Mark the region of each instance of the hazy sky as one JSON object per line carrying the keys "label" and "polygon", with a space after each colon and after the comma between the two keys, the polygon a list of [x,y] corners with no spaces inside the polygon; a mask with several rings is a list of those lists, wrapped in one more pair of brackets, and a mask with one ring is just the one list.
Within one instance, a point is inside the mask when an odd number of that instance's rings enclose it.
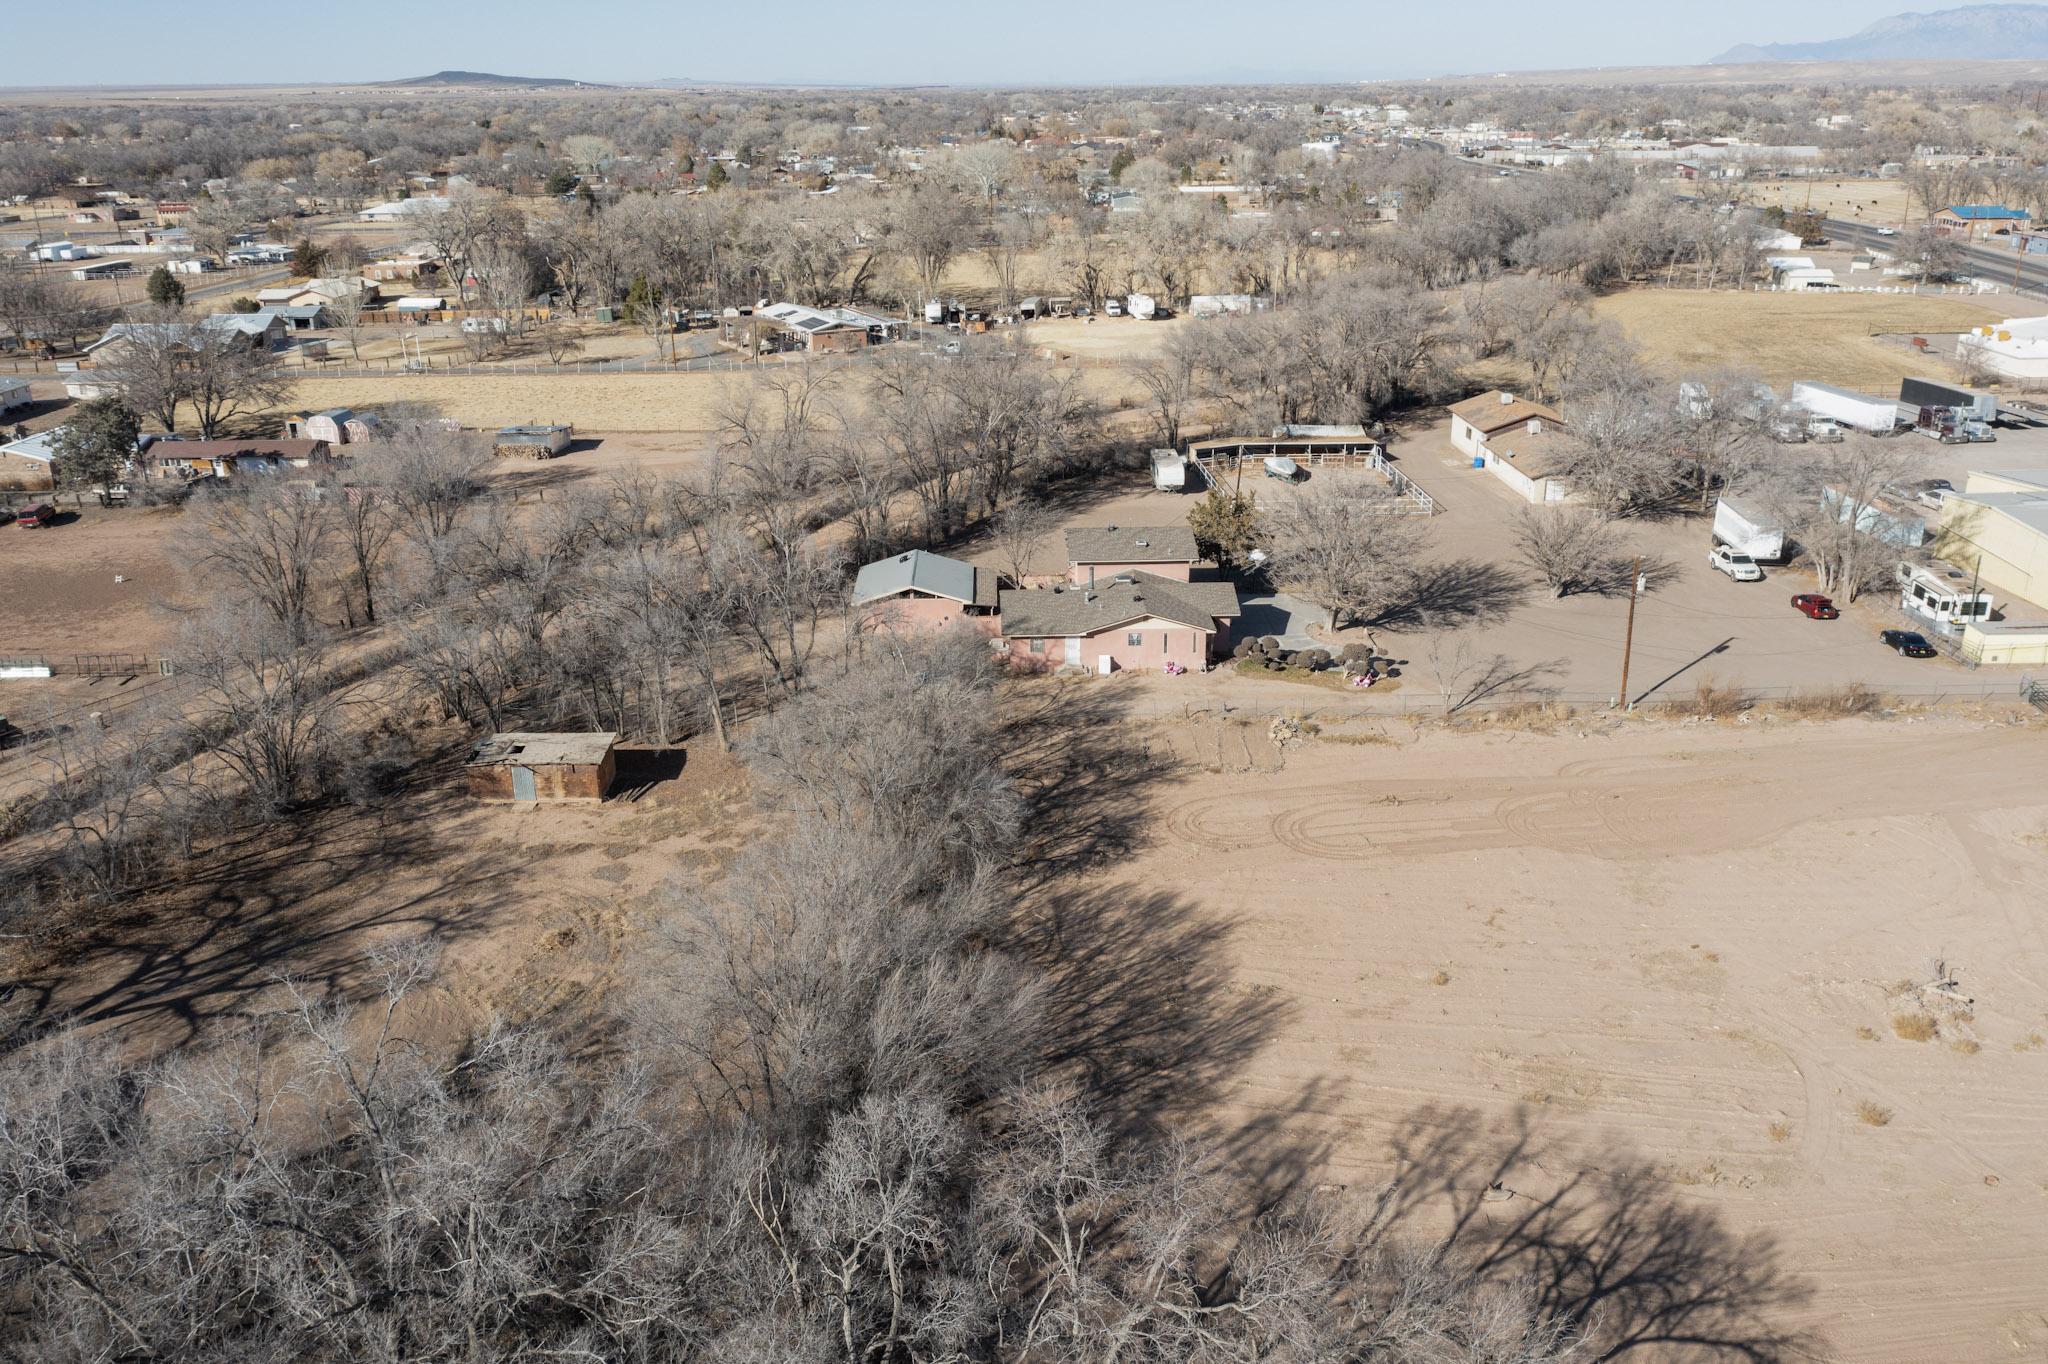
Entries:
{"label": "hazy sky", "polygon": [[239,0],[83,0],[69,5],[0,0],[0,85],[181,84],[374,81],[451,68],[608,82],[678,77],[702,80],[977,84],[1337,79],[1704,61],[1737,42],[1810,41],[1842,36],[1902,8],[1951,8],[1935,0],[1736,0],[1670,6],[1634,0],[1461,0],[1453,4],[1402,0],[1030,0],[1016,5],[960,0],[348,0],[339,3]]}

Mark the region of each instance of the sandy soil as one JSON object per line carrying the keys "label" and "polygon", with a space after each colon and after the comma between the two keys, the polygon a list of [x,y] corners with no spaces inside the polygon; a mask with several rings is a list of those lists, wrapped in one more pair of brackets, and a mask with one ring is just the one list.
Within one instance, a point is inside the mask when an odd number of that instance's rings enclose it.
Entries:
{"label": "sandy soil", "polygon": [[1877,334],[1952,333],[2004,316],[2011,304],[1994,296],[1985,301],[1959,296],[1816,294],[1635,289],[1603,297],[1595,305],[1596,314],[1619,323],[1655,361],[1671,369],[1712,370],[1729,366],[1750,368],[1781,389],[1795,379],[1816,379],[1874,392],[1896,393],[1900,377],[1948,371],[1948,360],[1919,355],[1898,344],[1877,339]]}
{"label": "sandy soil", "polygon": [[[1232,742],[1173,721],[1144,732],[1194,771],[1155,790],[1144,844],[1076,898],[1145,895],[1222,929],[1220,1011],[1261,1036],[1213,1120],[1299,1153],[1311,1176],[1361,1189],[1397,1180],[1392,1213],[1534,1273],[1555,1273],[1568,1300],[1597,1277],[1610,1328],[1645,1345],[1636,1358],[1708,1358],[1671,1340],[1774,1344],[1757,1358],[1893,1361],[2041,1359],[2048,1350],[2041,1289],[2048,1280],[2047,1166],[2039,1133],[2048,1116],[2048,941],[2030,888],[2048,877],[2048,734],[1936,721],[1747,729],[1662,725],[1599,733],[1475,735],[1393,727],[1276,754],[1258,731]],[[1974,1006],[1942,1017],[1936,1040],[1903,1041],[1891,1019],[1921,1008],[1891,993],[1944,955]],[[1199,980],[1205,953],[1192,945],[1181,967]],[[1484,1199],[1497,1179],[1514,1197]]]}

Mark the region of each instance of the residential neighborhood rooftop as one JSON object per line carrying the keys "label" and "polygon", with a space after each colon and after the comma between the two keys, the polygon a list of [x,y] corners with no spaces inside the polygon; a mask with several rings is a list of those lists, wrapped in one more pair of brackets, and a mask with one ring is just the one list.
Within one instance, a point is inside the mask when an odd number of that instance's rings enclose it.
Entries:
{"label": "residential neighborhood rooftop", "polygon": [[1547,405],[1501,390],[1492,390],[1452,405],[1448,409],[1451,414],[1483,433],[1490,434],[1535,418],[1558,424],[1563,421],[1562,414]]}
{"label": "residential neighborhood rooftop", "polygon": [[1110,525],[1102,527],[1073,527],[1065,532],[1067,563],[1076,565],[1138,563],[1195,563],[1200,557],[1193,533],[1187,526],[1122,526]]}
{"label": "residential neighborhood rooftop", "polygon": [[1216,618],[1233,618],[1241,612],[1235,588],[1227,582],[1180,582],[1132,569],[1090,587],[1077,585],[1043,589],[1002,591],[998,599],[1006,637],[1056,637],[1091,634],[1137,620],[1155,617],[1195,629],[1213,630]]}
{"label": "residential neighborhood rooftop", "polygon": [[976,605],[994,604],[993,574],[965,562],[921,550],[914,550],[865,565],[857,572],[852,599],[857,606],[909,591]]}

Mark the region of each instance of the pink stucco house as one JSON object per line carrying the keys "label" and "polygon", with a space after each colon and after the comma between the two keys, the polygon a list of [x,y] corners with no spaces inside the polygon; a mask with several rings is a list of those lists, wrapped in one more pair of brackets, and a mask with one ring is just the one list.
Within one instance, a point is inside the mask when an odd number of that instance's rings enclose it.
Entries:
{"label": "pink stucco house", "polygon": [[1080,585],[1133,570],[1182,582],[1190,581],[1200,557],[1192,531],[1187,525],[1122,527],[1113,524],[1102,527],[1073,527],[1064,532],[1069,581]]}
{"label": "pink stucco house", "polygon": [[997,575],[991,570],[917,549],[863,566],[856,575],[852,600],[864,628],[941,628],[963,619],[993,635],[997,630]]}
{"label": "pink stucco house", "polygon": [[1232,626],[1241,612],[1234,585],[1220,581],[1183,581],[1139,570],[1127,570],[1106,576],[1098,574],[1093,584],[1075,583],[1049,589],[1004,591],[999,594],[1000,636],[1014,666],[1045,672],[1064,666],[1080,666],[1092,672],[1161,667],[1169,661],[1199,672],[1230,652]]}
{"label": "pink stucco house", "polygon": [[996,637],[996,646],[1020,669],[1045,672],[1069,665],[1097,672],[1160,667],[1170,662],[1197,672],[1228,655],[1240,606],[1234,586],[1199,572],[1197,549],[1187,527],[1073,528],[1067,532],[1068,582],[1053,588],[999,591],[994,571],[924,551],[912,551],[863,566],[855,577],[853,601],[864,629],[939,629],[963,622]]}

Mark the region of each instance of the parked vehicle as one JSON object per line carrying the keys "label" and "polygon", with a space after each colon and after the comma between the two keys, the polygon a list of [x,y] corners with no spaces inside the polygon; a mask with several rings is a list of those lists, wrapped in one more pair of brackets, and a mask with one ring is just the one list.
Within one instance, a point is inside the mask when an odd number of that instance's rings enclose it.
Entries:
{"label": "parked vehicle", "polygon": [[1888,434],[1896,429],[1899,420],[1898,405],[1894,400],[1877,398],[1834,385],[1802,380],[1794,383],[1791,390],[1791,403],[1819,416],[1844,425],[1878,434]]}
{"label": "parked vehicle", "polygon": [[1129,295],[1124,305],[1128,315],[1137,320],[1152,320],[1158,312],[1156,300],[1151,296],[1140,292]]}
{"label": "parked vehicle", "polygon": [[1171,449],[1158,449],[1151,452],[1153,485],[1155,489],[1165,491],[1182,491],[1186,483],[1186,460],[1180,453]]}
{"label": "parked vehicle", "polygon": [[1915,408],[1947,408],[1954,412],[1957,421],[1991,422],[1997,420],[1999,404],[1995,395],[1930,379],[1907,377],[1900,381],[1899,402]]}
{"label": "parked vehicle", "polygon": [[1715,545],[1709,554],[1709,565],[1738,582],[1760,581],[1764,576],[1761,569],[1750,555],[1726,545]]}
{"label": "parked vehicle", "polygon": [[1120,300],[1114,298],[1106,299],[1103,305],[1104,316],[1118,317],[1123,315],[1123,306]]}
{"label": "parked vehicle", "polygon": [[16,519],[19,526],[26,529],[47,528],[54,524],[57,513],[53,505],[45,501],[31,504],[18,510]]}
{"label": "parked vehicle", "polygon": [[1774,561],[1784,558],[1784,532],[1769,517],[1754,507],[1723,496],[1717,500],[1712,527],[1713,536],[1716,542],[1743,552],[1755,560]]}
{"label": "parked vehicle", "polygon": [[1266,476],[1292,482],[1300,479],[1301,473],[1299,465],[1291,458],[1279,456],[1270,456],[1263,459],[1263,465]]}
{"label": "parked vehicle", "polygon": [[1808,421],[1806,431],[1806,438],[1815,443],[1842,443],[1845,437],[1842,427],[1832,421],[1812,416]]}
{"label": "parked vehicle", "polygon": [[1798,594],[1791,598],[1792,606],[1810,619],[1819,620],[1833,620],[1839,618],[1840,613],[1828,596],[1817,594]]}
{"label": "parked vehicle", "polygon": [[1903,656],[1913,658],[1932,658],[1937,656],[1937,651],[1919,632],[1898,630],[1885,630],[1880,632],[1880,642]]}
{"label": "parked vehicle", "polygon": [[1883,237],[1893,237],[1897,236],[1897,229],[1885,226],[1881,226],[1875,229],[1877,235]]}

